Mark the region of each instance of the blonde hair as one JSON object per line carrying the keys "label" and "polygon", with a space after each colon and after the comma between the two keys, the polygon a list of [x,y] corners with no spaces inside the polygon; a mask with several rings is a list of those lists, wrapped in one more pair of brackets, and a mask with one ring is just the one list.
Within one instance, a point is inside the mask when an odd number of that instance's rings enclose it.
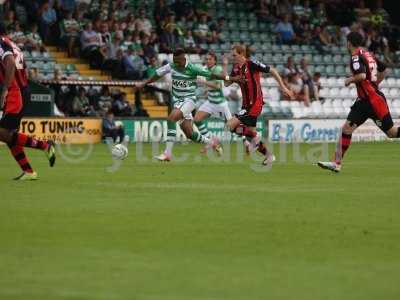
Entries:
{"label": "blonde hair", "polygon": [[234,50],[240,55],[242,55],[246,57],[247,57],[247,55],[246,46],[240,45],[241,44],[236,44],[231,48]]}

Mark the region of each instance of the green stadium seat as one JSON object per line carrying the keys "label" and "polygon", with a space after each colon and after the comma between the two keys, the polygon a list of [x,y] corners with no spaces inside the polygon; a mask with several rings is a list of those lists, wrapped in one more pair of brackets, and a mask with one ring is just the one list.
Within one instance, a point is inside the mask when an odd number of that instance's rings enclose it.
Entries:
{"label": "green stadium seat", "polygon": [[326,64],[333,64],[333,57],[331,55],[327,54],[328,55],[324,55],[323,58],[323,62]]}
{"label": "green stadium seat", "polygon": [[246,32],[242,32],[239,36],[240,41],[244,42],[246,43],[250,41],[250,35]]}
{"label": "green stadium seat", "polygon": [[301,47],[301,51],[304,53],[311,53],[313,52],[311,47],[308,45],[302,45]]}
{"label": "green stadium seat", "polygon": [[258,32],[251,32],[250,34],[250,38],[253,43],[261,41],[260,40],[260,36]]}
{"label": "green stadium seat", "polygon": [[230,41],[236,42],[240,41],[240,32],[238,31],[233,31],[231,32],[229,37]]}
{"label": "green stadium seat", "polygon": [[265,63],[269,64],[273,62],[273,55],[271,53],[267,53],[263,55],[262,60]]}
{"label": "green stadium seat", "polygon": [[312,63],[315,64],[321,64],[322,62],[322,56],[318,54],[317,55],[313,55],[312,59]]}
{"label": "green stadium seat", "polygon": [[333,65],[327,65],[325,70],[327,74],[331,74],[335,73],[335,69]]}
{"label": "green stadium seat", "polygon": [[337,65],[335,68],[335,72],[337,76],[342,76],[346,75],[346,71],[344,66],[342,65]]}
{"label": "green stadium seat", "polygon": [[285,53],[291,52],[291,47],[289,45],[285,45],[285,44],[281,46],[281,51],[283,51]]}
{"label": "green stadium seat", "polygon": [[333,56],[333,63],[336,64],[340,64],[342,63],[342,59],[341,55],[337,54]]}
{"label": "green stadium seat", "polygon": [[264,42],[266,41],[262,41],[263,43],[261,44],[261,48],[264,53],[267,52],[271,52],[272,48],[272,45],[269,43]]}

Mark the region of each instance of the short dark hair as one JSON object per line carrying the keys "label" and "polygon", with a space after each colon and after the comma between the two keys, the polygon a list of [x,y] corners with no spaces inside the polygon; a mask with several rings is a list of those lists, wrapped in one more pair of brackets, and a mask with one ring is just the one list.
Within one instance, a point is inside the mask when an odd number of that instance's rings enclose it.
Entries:
{"label": "short dark hair", "polygon": [[209,55],[214,58],[214,59],[217,64],[217,56],[215,52],[211,51],[210,51],[206,54]]}
{"label": "short dark hair", "polygon": [[2,22],[0,22],[0,35],[5,35],[7,34],[7,30],[6,25]]}
{"label": "short dark hair", "polygon": [[350,32],[347,36],[347,41],[351,43],[351,45],[355,47],[359,47],[363,45],[363,42],[364,40],[361,34],[357,32]]}
{"label": "short dark hair", "polygon": [[316,77],[321,77],[321,73],[319,72],[315,72],[314,75]]}
{"label": "short dark hair", "polygon": [[174,50],[173,55],[174,57],[179,56],[183,54],[185,54],[185,50],[182,48],[178,48]]}

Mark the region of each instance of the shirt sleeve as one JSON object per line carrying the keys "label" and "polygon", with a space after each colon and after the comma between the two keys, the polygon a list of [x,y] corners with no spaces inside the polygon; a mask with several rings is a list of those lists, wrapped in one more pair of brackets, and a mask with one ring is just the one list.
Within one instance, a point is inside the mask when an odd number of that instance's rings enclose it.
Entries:
{"label": "shirt sleeve", "polygon": [[249,66],[252,71],[256,71],[265,73],[269,73],[270,71],[270,66],[266,65],[263,63],[256,60],[250,60]]}
{"label": "shirt sleeve", "polygon": [[357,74],[366,73],[366,65],[364,60],[362,56],[358,55],[355,55],[351,57],[350,67],[353,74]]}
{"label": "shirt sleeve", "polygon": [[207,69],[201,66],[196,65],[192,65],[192,69],[191,67],[193,73],[198,76],[202,76],[207,77],[207,78],[211,76],[211,72]]}
{"label": "shirt sleeve", "polygon": [[172,69],[170,64],[167,64],[157,69],[156,72],[155,72],[158,77],[162,77],[171,72]]}
{"label": "shirt sleeve", "polygon": [[6,56],[11,55],[13,55],[13,50],[11,46],[4,42],[5,41],[0,40],[0,57],[2,61],[4,60]]}

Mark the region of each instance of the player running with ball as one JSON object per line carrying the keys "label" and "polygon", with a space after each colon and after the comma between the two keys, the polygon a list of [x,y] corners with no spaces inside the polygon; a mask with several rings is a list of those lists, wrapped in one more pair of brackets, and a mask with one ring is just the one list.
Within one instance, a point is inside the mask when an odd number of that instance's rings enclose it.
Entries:
{"label": "player running with ball", "polygon": [[[212,78],[212,72],[199,66],[194,65],[186,60],[184,49],[176,49],[173,55],[173,63],[168,64],[157,69],[156,75],[138,84],[137,88],[141,89],[148,84],[153,83],[170,72],[172,75],[172,96],[174,108],[168,117],[168,130],[167,135],[166,148],[164,152],[155,158],[161,161],[170,161],[172,157],[172,150],[176,137],[176,123],[179,122],[181,127],[187,138],[195,142],[204,144],[220,153],[222,150],[220,143],[216,138],[210,138],[201,134],[193,129],[192,119],[193,120],[192,112],[196,109],[196,101],[197,77],[202,76],[208,78]],[[221,74],[218,78],[225,78]]]}
{"label": "player running with ball", "polygon": [[[261,140],[261,136],[256,131],[257,117],[261,114],[264,103],[260,80],[262,73],[270,73],[278,83],[281,90],[285,95],[292,97],[292,93],[284,84],[282,79],[276,69],[254,60],[247,58],[246,47],[239,45],[235,45],[232,49],[231,53],[234,63],[230,78],[226,78],[225,85],[229,85],[236,81],[240,86],[242,93],[242,110],[227,122],[227,126],[232,132],[245,137],[250,144],[250,151],[255,149],[264,156],[263,165],[271,165],[275,159],[274,155],[268,151],[265,145]],[[236,80],[238,76],[242,80]]]}
{"label": "player running with ball", "polygon": [[351,108],[351,110],[342,128],[342,133],[337,146],[333,162],[318,162],[319,167],[335,172],[340,172],[342,164],[343,157],[350,145],[353,132],[370,117],[382,131],[390,138],[400,138],[400,127],[395,127],[384,95],[378,88],[380,82],[384,79],[385,75],[386,66],[367,51],[362,48],[363,38],[358,32],[350,32],[347,37],[347,46],[351,55],[350,68],[353,75],[345,80],[345,85],[356,84],[358,97]]}

